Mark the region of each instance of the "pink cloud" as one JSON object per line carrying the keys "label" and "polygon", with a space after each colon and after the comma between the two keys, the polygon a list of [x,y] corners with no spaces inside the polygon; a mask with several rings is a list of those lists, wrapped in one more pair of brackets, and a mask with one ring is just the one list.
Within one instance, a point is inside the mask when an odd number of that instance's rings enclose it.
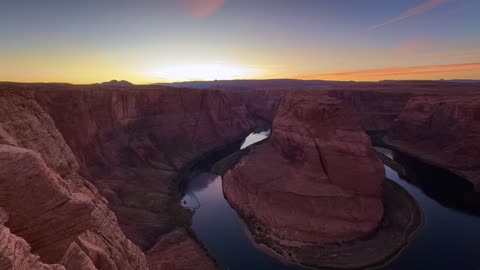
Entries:
{"label": "pink cloud", "polygon": [[184,4],[184,7],[188,15],[189,15],[194,18],[202,18],[207,17],[213,14],[217,11],[224,5],[225,1],[223,0],[183,0]]}
{"label": "pink cloud", "polygon": [[409,75],[407,76],[436,74],[448,74],[466,72],[480,72],[480,63],[464,63],[460,64],[441,65],[425,66],[401,67],[391,67],[379,69],[372,69],[353,71],[321,74],[301,76],[301,79],[316,79],[339,80],[363,80],[367,78],[376,78],[374,77],[386,78],[394,76]]}
{"label": "pink cloud", "polygon": [[437,7],[444,4],[448,2],[448,0],[430,0],[430,1],[408,10],[399,15],[383,23],[373,26],[370,28],[371,30],[380,28],[388,25],[393,24],[411,17],[419,15]]}

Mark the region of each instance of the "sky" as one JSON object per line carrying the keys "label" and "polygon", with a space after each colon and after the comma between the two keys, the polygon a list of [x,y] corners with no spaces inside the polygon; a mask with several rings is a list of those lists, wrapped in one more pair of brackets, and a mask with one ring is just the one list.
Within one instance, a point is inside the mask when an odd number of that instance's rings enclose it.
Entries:
{"label": "sky", "polygon": [[480,79],[480,0],[205,0],[0,0],[0,81],[94,83],[116,79],[141,84],[160,82],[199,80],[286,78],[308,79],[374,81],[389,79]]}

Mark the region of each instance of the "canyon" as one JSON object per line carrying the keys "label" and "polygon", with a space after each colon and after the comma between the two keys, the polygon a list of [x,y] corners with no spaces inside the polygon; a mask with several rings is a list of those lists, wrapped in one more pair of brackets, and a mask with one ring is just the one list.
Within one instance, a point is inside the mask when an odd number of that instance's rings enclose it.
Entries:
{"label": "canyon", "polygon": [[[313,256],[311,244],[326,246],[369,237],[382,227],[384,216],[396,209],[414,210],[407,196],[386,202],[385,195],[400,194],[399,188],[385,181],[382,163],[373,150],[368,133],[380,134],[381,143],[463,176],[478,188],[480,167],[476,158],[480,152],[480,96],[476,92],[480,85],[445,82],[340,83],[321,85],[293,85],[281,88],[270,84],[208,89],[175,88],[166,86],[35,84],[0,83],[0,254],[0,269],[217,269],[218,265],[196,238],[190,228],[192,213],[180,205],[182,176],[195,163],[210,153],[242,140],[253,130],[272,126],[272,136],[267,142],[254,146],[224,177],[224,193],[231,204],[246,220],[253,219],[260,225],[250,230],[265,239],[270,238],[277,246],[276,253],[293,252],[296,261],[320,265],[321,256]],[[389,255],[407,242],[384,233],[392,244],[385,252]],[[404,231],[411,231],[411,224],[397,224]],[[324,265],[335,266],[335,259],[329,259]],[[359,263],[358,257],[342,264]],[[327,256],[333,247],[320,254]],[[362,249],[349,245],[350,251]],[[373,262],[379,259],[366,256]]]}
{"label": "canyon", "polygon": [[[257,243],[279,255],[287,262],[313,267],[350,268],[362,268],[380,264],[406,244],[410,234],[416,230],[421,222],[421,215],[416,209],[415,202],[391,182],[384,183],[385,177],[383,164],[373,149],[370,139],[362,129],[360,119],[339,100],[326,95],[304,96],[291,94],[285,98],[279,107],[273,122],[272,134],[268,141],[252,148],[223,178],[223,191],[230,204],[243,218]],[[389,222],[388,228],[381,224]]]}

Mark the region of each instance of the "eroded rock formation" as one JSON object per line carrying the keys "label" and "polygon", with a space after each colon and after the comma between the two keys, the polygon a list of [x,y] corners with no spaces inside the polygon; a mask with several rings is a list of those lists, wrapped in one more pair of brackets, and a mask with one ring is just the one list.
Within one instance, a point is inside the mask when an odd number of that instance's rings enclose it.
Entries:
{"label": "eroded rock formation", "polygon": [[[104,198],[99,194],[94,186],[77,173],[78,165],[75,157],[50,117],[39,105],[31,92],[0,91],[0,166],[2,170],[0,177],[0,204],[10,218],[4,223],[4,230],[10,230],[10,241],[15,241],[19,243],[18,257],[15,257],[12,265],[5,269],[25,269],[17,261],[33,261],[34,256],[28,255],[28,244],[31,248],[30,252],[38,255],[40,262],[50,264],[62,264],[68,269],[122,269],[147,269],[145,257],[141,250],[126,238],[118,225],[115,215],[110,211]],[[13,234],[24,240],[13,240]],[[8,256],[8,252],[1,255]],[[37,263],[30,266],[37,267]]]}
{"label": "eroded rock formation", "polygon": [[480,148],[480,98],[476,96],[433,96],[429,95],[412,98],[384,139],[386,143],[406,153],[420,158],[425,161],[447,169],[464,177],[480,190]]}
{"label": "eroded rock formation", "polygon": [[185,229],[177,229],[161,237],[155,245],[147,254],[150,270],[188,269],[195,270],[213,270],[218,268],[208,256],[198,256],[198,254],[206,253],[201,248],[189,235]]}
{"label": "eroded rock formation", "polygon": [[31,253],[31,247],[25,240],[11,233],[11,231],[4,225],[8,219],[8,214],[4,210],[0,208],[0,269],[37,270],[65,270],[65,267],[61,265],[50,265],[42,263],[39,259],[39,256]]}
{"label": "eroded rock formation", "polygon": [[273,123],[272,136],[268,142],[256,147],[232,170],[224,176],[224,192],[231,205],[245,217],[266,225],[272,238],[284,245],[320,244],[345,241],[368,235],[377,228],[383,214],[383,206],[381,201],[384,172],[382,164],[373,151],[368,137],[361,129],[359,121],[336,99],[320,95],[315,98],[309,97],[290,97],[281,105]]}

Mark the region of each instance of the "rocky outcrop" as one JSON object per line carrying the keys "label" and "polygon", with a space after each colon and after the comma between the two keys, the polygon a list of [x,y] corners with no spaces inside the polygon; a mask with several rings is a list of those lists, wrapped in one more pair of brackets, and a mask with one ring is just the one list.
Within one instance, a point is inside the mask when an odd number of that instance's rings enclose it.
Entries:
{"label": "rocky outcrop", "polygon": [[[143,269],[147,267],[144,255],[139,248],[129,241],[124,235],[146,251],[152,247],[163,235],[189,225],[191,214],[180,206],[177,175],[191,162],[208,151],[243,137],[253,126],[241,101],[223,91],[209,91],[158,87],[124,87],[117,89],[107,85],[77,86],[62,84],[9,84],[0,84],[0,163],[4,170],[0,176],[0,204],[11,216],[6,226],[15,234],[25,239],[43,263],[60,263],[68,269]],[[191,252],[184,265],[194,262],[209,262],[203,266],[214,265],[201,247],[187,233],[182,246]],[[157,247],[154,260],[173,257],[168,248],[160,252]],[[22,198],[30,198],[27,202],[17,206]]]}
{"label": "rocky outcrop", "polygon": [[234,208],[238,210],[243,217],[265,225],[268,229],[271,238],[285,246],[312,244],[322,244],[347,241],[368,235],[376,229],[383,216],[382,193],[382,185],[384,178],[384,172],[382,164],[373,151],[368,137],[361,129],[360,122],[337,99],[319,95],[315,98],[309,97],[289,97],[280,107],[273,124],[272,136],[269,141],[256,147],[232,170],[225,175],[223,184],[225,196]]}
{"label": "rocky outcrop", "polygon": [[[76,173],[79,167],[75,157],[51,118],[36,101],[32,92],[4,90],[0,92],[0,166],[2,170],[0,177],[0,206],[8,213],[9,217],[5,224],[12,234],[22,238],[31,246],[31,253],[37,254],[42,263],[64,265],[68,270],[86,266],[81,269],[147,269],[144,253],[126,238],[118,225],[116,217],[107,206],[105,199],[99,194],[94,186]],[[30,260],[27,253],[23,252],[20,256],[26,256],[26,260]],[[11,269],[26,269],[13,267]],[[25,260],[20,257],[14,259]]]}
{"label": "rocky outcrop", "polygon": [[39,256],[31,253],[31,248],[25,240],[11,233],[9,229],[5,227],[5,223],[8,219],[8,215],[4,210],[0,208],[0,269],[36,270],[65,270],[65,267],[61,265],[51,265],[45,264],[40,261]]}
{"label": "rocky outcrop", "polygon": [[476,189],[480,190],[480,155],[480,99],[477,95],[455,96],[433,96],[429,95],[412,98],[407,105],[384,139],[386,143],[408,154],[419,158],[431,164],[445,168],[465,178],[473,184]]}
{"label": "rocky outcrop", "polygon": [[218,268],[216,264],[207,256],[197,256],[207,251],[201,249],[189,235],[185,229],[177,229],[161,237],[155,245],[147,254],[150,270],[169,270],[180,269],[203,270],[213,270]]}

